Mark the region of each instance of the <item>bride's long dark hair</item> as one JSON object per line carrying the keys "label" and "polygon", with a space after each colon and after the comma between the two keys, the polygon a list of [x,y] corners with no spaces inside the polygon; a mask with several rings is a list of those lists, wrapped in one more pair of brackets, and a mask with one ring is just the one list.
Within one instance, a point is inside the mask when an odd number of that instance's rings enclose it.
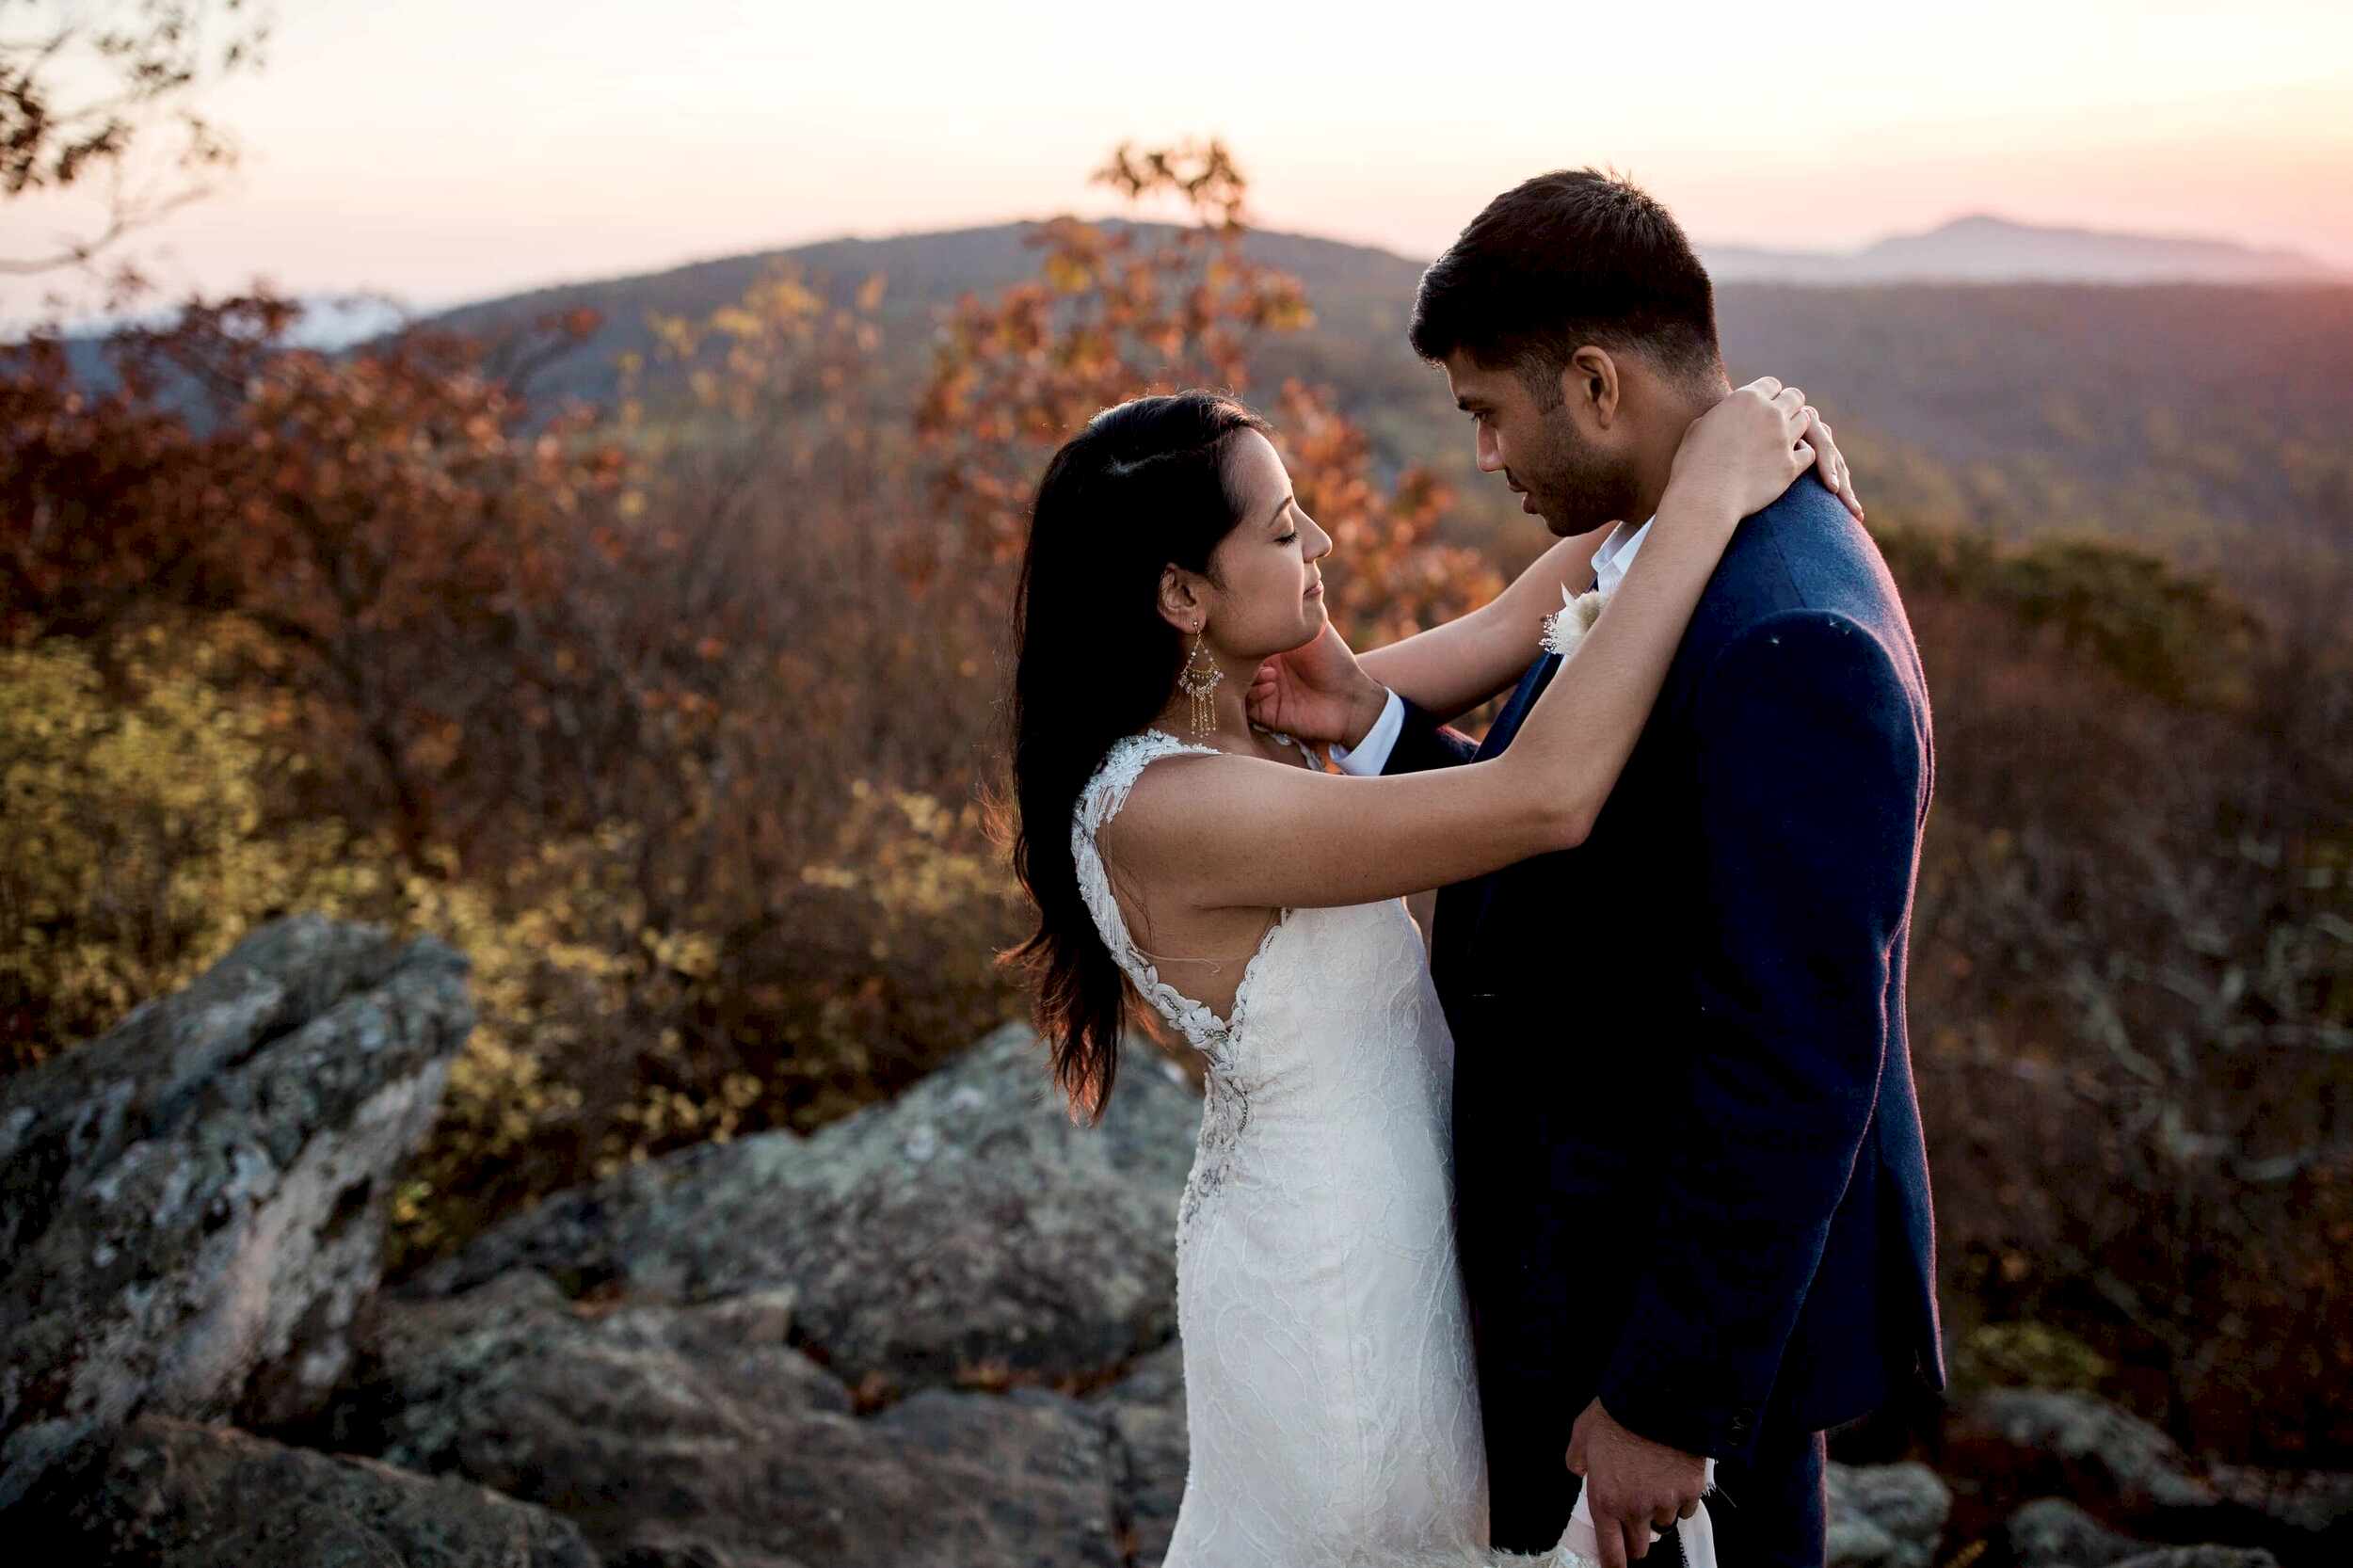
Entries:
{"label": "bride's long dark hair", "polygon": [[1100,412],[1053,456],[1038,487],[1014,612],[1016,655],[1009,712],[1015,804],[1014,867],[1039,913],[1036,932],[1006,955],[1034,980],[1037,1025],[1049,1048],[1052,1071],[1076,1118],[1098,1120],[1113,1081],[1128,995],[1124,978],[1097,933],[1080,892],[1071,843],[1072,815],[1080,792],[1115,742],[1149,726],[1171,698],[1187,652],[1184,637],[1158,613],[1159,585],[1168,565],[1209,576],[1210,556],[1242,514],[1228,475],[1229,441],[1241,431],[1267,431],[1265,422],[1231,397],[1191,391],[1134,399]]}

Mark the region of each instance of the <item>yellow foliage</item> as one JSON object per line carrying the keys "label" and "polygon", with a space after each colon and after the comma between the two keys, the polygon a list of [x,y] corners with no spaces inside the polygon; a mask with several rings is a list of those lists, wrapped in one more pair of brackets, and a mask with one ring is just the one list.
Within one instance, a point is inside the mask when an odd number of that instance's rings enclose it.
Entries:
{"label": "yellow foliage", "polygon": [[[440,936],[469,954],[477,1023],[451,1072],[434,1135],[395,1199],[394,1258],[438,1249],[482,1223],[484,1180],[582,1117],[584,1095],[563,1069],[615,1044],[603,1035],[682,986],[714,975],[720,949],[711,934],[650,925],[627,873],[639,831],[612,821],[579,838],[552,843],[489,885],[461,879],[447,849],[427,848],[422,868],[403,863],[388,836],[329,818],[271,820],[270,776],[299,765],[277,742],[271,696],[225,693],[212,682],[233,628],[148,630],[122,654],[127,696],[110,696],[92,650],[60,639],[0,654],[0,1014],[26,1021],[8,1043],[15,1067],[112,1027],[136,1003],[184,985],[259,923],[301,909]],[[618,1158],[637,1158],[668,1131],[727,1136],[761,1096],[759,1080],[736,1074],[712,1108],[656,1096],[626,1113],[647,1131],[617,1145]]]}
{"label": "yellow foliage", "polygon": [[268,772],[290,761],[272,743],[268,702],[223,695],[208,679],[222,648],[203,636],[170,641],[154,629],[124,649],[131,697],[111,699],[91,650],[57,638],[0,654],[0,1011],[20,1021],[7,1044],[10,1063],[23,1066],[74,1040],[104,1032],[138,1000],[177,987],[219,957],[254,923],[286,910],[359,901],[366,893],[341,824],[320,820],[264,830],[264,784]]}

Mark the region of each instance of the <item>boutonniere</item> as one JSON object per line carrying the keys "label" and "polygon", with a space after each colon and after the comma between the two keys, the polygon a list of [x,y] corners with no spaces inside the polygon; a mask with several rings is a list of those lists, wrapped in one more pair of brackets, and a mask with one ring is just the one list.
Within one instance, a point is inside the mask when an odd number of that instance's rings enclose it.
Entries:
{"label": "boutonniere", "polygon": [[1597,619],[1608,597],[1598,588],[1572,598],[1565,586],[1562,590],[1562,609],[1545,618],[1540,645],[1545,651],[1567,657],[1572,654]]}

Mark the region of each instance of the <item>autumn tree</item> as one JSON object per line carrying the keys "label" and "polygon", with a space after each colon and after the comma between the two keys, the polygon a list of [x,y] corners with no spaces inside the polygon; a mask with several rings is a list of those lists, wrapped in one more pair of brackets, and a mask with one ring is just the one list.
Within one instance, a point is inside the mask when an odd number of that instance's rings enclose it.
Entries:
{"label": "autumn tree", "polygon": [[[287,346],[282,336],[299,311],[286,300],[257,296],[188,306],[167,325],[120,328],[106,341],[110,387],[97,391],[73,377],[62,343],[47,333],[0,350],[0,411],[8,440],[0,462],[0,576],[8,587],[4,631],[19,643],[56,634],[90,640],[136,617],[231,616],[263,634],[253,672],[285,692],[312,755],[344,761],[321,777],[382,804],[412,854],[453,824],[440,819],[454,791],[479,799],[524,789],[535,737],[566,728],[584,658],[566,627],[582,563],[628,548],[616,534],[596,532],[597,509],[618,487],[622,458],[582,409],[541,422],[509,382],[486,372],[488,345],[446,334],[415,330],[345,356]],[[593,313],[543,323],[543,336],[577,339],[594,330]],[[468,792],[456,781],[490,771]]]}
{"label": "autumn tree", "polygon": [[[1174,203],[1190,220],[1171,226],[1090,223],[1064,216],[1040,225],[1028,241],[1040,254],[1038,276],[986,300],[968,296],[955,309],[917,406],[917,424],[934,459],[934,500],[955,526],[910,539],[905,569],[919,585],[932,582],[953,562],[963,577],[996,583],[1001,609],[1011,575],[1000,569],[1020,551],[1035,481],[1051,451],[1100,409],[1144,393],[1198,385],[1248,393],[1251,349],[1269,336],[1301,329],[1314,320],[1298,280],[1256,260],[1248,249],[1247,179],[1220,141],[1143,151],[1123,145],[1092,179],[1119,192],[1136,208]],[[1276,390],[1268,409],[1303,503],[1337,541],[1332,611],[1353,634],[1385,637],[1475,606],[1497,588],[1493,572],[1472,553],[1441,546],[1433,534],[1448,497],[1427,472],[1413,468],[1384,482],[1362,431],[1335,408],[1328,392],[1291,380]]]}

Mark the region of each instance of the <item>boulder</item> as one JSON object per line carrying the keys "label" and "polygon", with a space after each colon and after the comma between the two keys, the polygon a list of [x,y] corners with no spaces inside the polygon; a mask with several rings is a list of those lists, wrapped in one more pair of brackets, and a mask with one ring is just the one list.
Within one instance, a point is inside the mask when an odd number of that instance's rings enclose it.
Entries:
{"label": "boulder", "polygon": [[[2160,1430],[2087,1393],[2001,1388],[1970,1402],[1948,1426],[1943,1459],[1948,1473],[1970,1477],[1990,1502],[2025,1497],[2066,1497],[2112,1526],[2151,1542],[2182,1544],[2177,1550],[2265,1552],[2295,1564],[2342,1562],[2353,1539],[2353,1477],[2198,1466]],[[2217,1557],[2217,1564],[2234,1564],[2241,1560]]]}
{"label": "boulder", "polygon": [[1157,1568],[1166,1554],[1187,1479],[1189,1453],[1180,1345],[1175,1342],[1138,1362],[1124,1379],[1094,1397],[1093,1402],[1109,1419],[1112,1443],[1116,1522],[1131,1544],[1133,1568]]}
{"label": "boulder", "polygon": [[200,1420],[289,1421],[319,1407],[347,1365],[349,1324],[376,1286],[393,1173],[428,1128],[448,1066],[472,1026],[464,958],[442,943],[305,916],[261,927],[182,992],[140,1005],[114,1031],[0,1085],[0,1508],[74,1490],[74,1477],[103,1457],[126,1421],[142,1410]]}
{"label": "boulder", "polygon": [[2261,1549],[2209,1544],[2164,1547],[2123,1560],[2115,1568],[2281,1568],[2270,1552]]}
{"label": "boulder", "polygon": [[855,1388],[953,1386],[979,1374],[1038,1382],[1091,1380],[1174,1336],[1174,1217],[1198,1131],[1200,1101],[1172,1070],[1135,1051],[1099,1127],[1075,1127],[1049,1089],[1042,1046],[1030,1029],[1009,1025],[894,1101],[869,1109],[805,1138],[779,1131],[684,1150],[542,1202],[419,1276],[415,1291],[451,1295],[520,1267],[542,1271],[576,1294],[597,1285],[689,1304],[787,1288],[795,1295],[796,1343]]}
{"label": "boulder", "polygon": [[2339,1472],[2294,1472],[2228,1464],[2213,1470],[2213,1482],[2229,1501],[2261,1517],[2269,1527],[2264,1536],[2282,1554],[2318,1561],[2353,1562],[2353,1474]]}
{"label": "boulder", "polygon": [[2062,1498],[2043,1498],[2019,1509],[2008,1521],[2003,1533],[2017,1568],[2107,1568],[2133,1556],[2153,1550],[2151,1544],[2137,1541],[2108,1528],[2078,1506]]}
{"label": "boulder", "polygon": [[1109,1419],[1097,1409],[1041,1389],[988,1394],[930,1389],[861,1417],[846,1386],[793,1347],[796,1307],[788,1289],[763,1289],[696,1304],[641,1300],[592,1307],[568,1301],[546,1276],[518,1270],[452,1299],[386,1302],[360,1377],[331,1416],[331,1440],[411,1469],[457,1475],[565,1514],[611,1562],[647,1564],[925,1566],[951,1560],[966,1568],[1105,1568],[1127,1562],[1115,1497],[1121,1474]]}
{"label": "boulder", "polygon": [[1929,1468],[1915,1463],[1854,1467],[1833,1462],[1827,1466],[1828,1529],[1825,1560],[1830,1568],[1931,1568],[1952,1505],[1952,1495]]}
{"label": "boulder", "polygon": [[2093,1396],[2077,1392],[2006,1388],[1990,1391],[1962,1408],[1948,1426],[1944,1458],[1948,1471],[1975,1478],[1992,1497],[2071,1497],[2099,1514],[2173,1540],[2213,1539],[2241,1515],[2161,1430]]}
{"label": "boulder", "polygon": [[72,1527],[79,1539],[55,1560],[101,1561],[123,1568],[599,1568],[597,1560],[571,1525],[545,1512],[459,1480],[413,1476],[386,1464],[285,1448],[236,1431],[146,1415],[127,1427],[94,1486],[77,1500]]}

